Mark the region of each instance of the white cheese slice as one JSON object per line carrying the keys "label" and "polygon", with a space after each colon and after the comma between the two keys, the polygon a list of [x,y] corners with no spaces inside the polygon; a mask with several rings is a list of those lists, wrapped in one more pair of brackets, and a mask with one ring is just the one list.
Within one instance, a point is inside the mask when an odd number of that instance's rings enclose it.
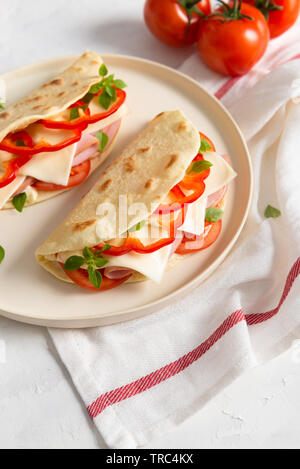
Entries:
{"label": "white cheese slice", "polygon": [[144,254],[133,253],[127,254],[120,256],[104,256],[109,260],[108,267],[126,267],[139,272],[155,282],[158,283],[161,281],[169,259],[172,245],[170,245],[152,253]]}
{"label": "white cheese slice", "polygon": [[[16,179],[7,186],[0,188],[0,209],[2,208],[11,197],[19,188],[23,183],[26,177],[22,176],[17,176]],[[0,176],[1,178],[1,173]]]}
{"label": "white cheese slice", "polygon": [[205,214],[206,210],[207,198],[202,196],[200,199],[189,205],[187,211],[184,223],[179,229],[179,231],[183,231],[200,236],[204,232],[205,222]]}
{"label": "white cheese slice", "polygon": [[205,191],[201,198],[206,197],[216,192],[233,180],[237,175],[237,174],[232,168],[224,159],[223,157],[218,154],[214,152],[207,152],[203,155],[205,160],[207,160],[212,163],[213,166],[210,169],[210,174],[204,182],[206,187]]}
{"label": "white cheese slice", "polygon": [[35,156],[19,170],[19,174],[33,177],[41,181],[65,186],[68,182],[73,161],[76,150],[76,144],[74,144],[56,152],[39,153],[39,154]]}
{"label": "white cheese slice", "polygon": [[[22,175],[30,176],[42,181],[62,185],[67,185],[73,160],[76,150],[76,143],[56,152],[46,152],[36,155],[25,165],[19,170],[19,174]],[[45,128],[44,126],[37,124],[32,124],[27,129],[28,133],[32,136],[33,140],[37,142],[44,141],[51,144],[56,144],[72,136],[74,132],[66,131],[59,131]]]}

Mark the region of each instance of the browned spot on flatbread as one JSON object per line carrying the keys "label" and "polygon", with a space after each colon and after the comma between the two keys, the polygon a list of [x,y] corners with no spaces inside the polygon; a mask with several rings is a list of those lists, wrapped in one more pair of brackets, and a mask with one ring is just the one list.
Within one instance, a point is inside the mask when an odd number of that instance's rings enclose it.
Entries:
{"label": "browned spot on flatbread", "polygon": [[154,181],[153,177],[152,179],[151,177],[145,184],[145,189],[151,189],[153,185]]}
{"label": "browned spot on flatbread", "polygon": [[0,119],[4,119],[8,118],[10,114],[8,112],[4,112],[0,114]]}
{"label": "browned spot on flatbread", "polygon": [[149,146],[147,147],[138,149],[138,152],[143,153],[147,152],[152,148]]}
{"label": "browned spot on flatbread", "polygon": [[83,231],[90,226],[91,226],[98,220],[94,219],[93,220],[89,220],[84,222],[74,223],[73,224],[73,231]]}
{"label": "browned spot on flatbread", "polygon": [[95,59],[91,61],[91,64],[99,64],[99,61]]}
{"label": "browned spot on flatbread", "polygon": [[73,86],[77,86],[80,84],[78,83],[80,82],[76,81],[71,85]]}
{"label": "browned spot on flatbread", "polygon": [[125,171],[130,173],[134,171],[135,167],[135,163],[136,155],[134,154],[132,155],[126,159],[124,163],[124,167]]}
{"label": "browned spot on flatbread", "polygon": [[107,190],[110,185],[111,185],[112,181],[112,179],[109,179],[105,181],[99,188],[99,192],[101,192]]}
{"label": "browned spot on flatbread", "polygon": [[36,105],[38,106],[35,106],[31,109],[35,111],[35,110],[39,110],[43,107],[40,105]]}
{"label": "browned spot on flatbread", "polygon": [[156,119],[164,115],[165,113],[166,112],[162,112],[158,114],[155,118]]}
{"label": "browned spot on flatbread", "polygon": [[168,169],[173,166],[177,159],[178,159],[178,155],[177,154],[174,154],[170,155],[170,158],[168,163],[165,168],[166,169]]}
{"label": "browned spot on flatbread", "polygon": [[65,95],[66,95],[67,92],[65,91],[60,91],[62,92],[58,93],[57,97],[61,97]]}
{"label": "browned spot on flatbread", "polygon": [[25,102],[28,103],[35,102],[39,101],[43,99],[42,96],[38,95],[32,98],[27,99]]}
{"label": "browned spot on flatbread", "polygon": [[56,86],[61,85],[63,84],[63,79],[61,78],[57,78],[53,80],[50,82],[50,85],[58,85]]}
{"label": "browned spot on flatbread", "polygon": [[179,132],[187,130],[187,126],[186,122],[183,121],[179,123],[177,129],[178,133]]}
{"label": "browned spot on flatbread", "polygon": [[124,166],[125,171],[131,173],[133,172],[135,168],[134,169],[134,164],[131,162],[126,162]]}

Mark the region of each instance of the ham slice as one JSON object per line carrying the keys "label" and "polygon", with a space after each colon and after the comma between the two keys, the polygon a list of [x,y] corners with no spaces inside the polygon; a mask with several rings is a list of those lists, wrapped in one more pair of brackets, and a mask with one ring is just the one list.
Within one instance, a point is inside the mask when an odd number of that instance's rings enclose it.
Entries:
{"label": "ham slice", "polygon": [[12,196],[12,198],[26,191],[26,190],[35,180],[35,179],[30,177],[26,177],[23,183],[18,189]]}
{"label": "ham slice", "polygon": [[97,143],[87,148],[80,153],[75,155],[74,158],[72,166],[73,167],[78,165],[89,159],[91,159],[98,155],[98,151],[99,143],[97,139]]}
{"label": "ham slice", "polygon": [[207,207],[214,207],[218,205],[222,200],[225,196],[227,192],[228,188],[228,186],[226,185],[218,191],[208,196],[207,201]]}
{"label": "ham slice", "polygon": [[[98,154],[99,140],[94,136],[98,133],[96,132],[90,134],[83,134],[81,139],[78,143],[72,166],[78,165],[89,159],[95,158]],[[118,131],[120,127],[121,123],[121,119],[108,126],[101,130],[108,136],[109,140],[106,148],[108,148]]]}
{"label": "ham slice", "polygon": [[107,278],[112,279],[121,279],[126,277],[129,275],[134,273],[135,272],[131,269],[124,267],[108,267],[104,269],[104,274]]}
{"label": "ham slice", "polygon": [[98,140],[93,134],[83,133],[81,138],[80,140],[77,144],[76,150],[76,154],[78,154],[85,150],[91,146],[99,143]]}

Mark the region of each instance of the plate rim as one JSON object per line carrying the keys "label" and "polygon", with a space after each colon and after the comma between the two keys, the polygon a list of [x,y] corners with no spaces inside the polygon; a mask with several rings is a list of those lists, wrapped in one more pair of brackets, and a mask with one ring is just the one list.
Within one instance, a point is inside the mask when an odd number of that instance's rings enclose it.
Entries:
{"label": "plate rim", "polygon": [[[239,126],[225,106],[212,94],[208,91],[196,80],[182,72],[161,63],[140,57],[120,54],[107,54],[100,54],[103,59],[114,60],[127,60],[149,65],[163,70],[168,73],[174,74],[186,80],[195,85],[216,104],[229,120],[231,124],[235,129],[244,149],[247,160],[249,175],[249,195],[246,208],[235,234],[226,247],[216,259],[201,273],[197,275],[177,290],[158,299],[133,308],[127,309],[122,311],[97,314],[91,314],[87,313],[81,318],[60,318],[59,316],[46,314],[42,317],[33,316],[20,314],[8,309],[1,311],[0,316],[6,317],[24,323],[40,326],[46,326],[62,328],[86,328],[96,326],[101,326],[123,322],[139,318],[166,306],[167,304],[171,304],[187,295],[208,278],[225,259],[237,241],[244,227],[248,217],[253,199],[254,185],[254,177],[252,161],[246,140]],[[16,69],[10,70],[0,75],[0,79],[9,79],[9,76],[18,73],[28,72],[32,69],[60,61],[64,62],[74,60],[79,56],[75,54],[73,55],[61,56],[46,59],[28,64]],[[128,317],[130,315],[135,317]]]}

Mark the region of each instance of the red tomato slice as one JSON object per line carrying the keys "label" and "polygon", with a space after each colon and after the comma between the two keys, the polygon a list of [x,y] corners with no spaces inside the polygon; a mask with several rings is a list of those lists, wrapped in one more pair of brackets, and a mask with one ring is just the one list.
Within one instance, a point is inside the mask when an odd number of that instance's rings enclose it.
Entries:
{"label": "red tomato slice", "polygon": [[39,191],[54,191],[68,189],[76,186],[82,183],[88,176],[90,172],[91,165],[90,160],[87,160],[82,163],[72,168],[69,180],[67,186],[59,185],[54,184],[41,181],[38,181],[33,184],[34,188]]}
{"label": "red tomato slice", "polygon": [[207,248],[213,244],[217,239],[221,233],[222,225],[222,220],[217,221],[219,222],[213,223],[207,223],[206,221],[205,227],[205,231],[203,235],[199,236],[186,237],[186,234],[183,238],[181,243],[177,249],[175,253],[183,255],[199,251]]}
{"label": "red tomato slice", "polygon": [[[86,289],[99,292],[112,289],[117,287],[123,283],[130,278],[131,274],[124,278],[120,279],[110,279],[104,276],[102,272],[102,283],[100,289],[98,289],[91,284],[88,277],[88,272],[83,269],[79,269],[76,271],[68,271],[64,270],[70,279],[79,286]],[[59,264],[63,267],[62,263]]]}

